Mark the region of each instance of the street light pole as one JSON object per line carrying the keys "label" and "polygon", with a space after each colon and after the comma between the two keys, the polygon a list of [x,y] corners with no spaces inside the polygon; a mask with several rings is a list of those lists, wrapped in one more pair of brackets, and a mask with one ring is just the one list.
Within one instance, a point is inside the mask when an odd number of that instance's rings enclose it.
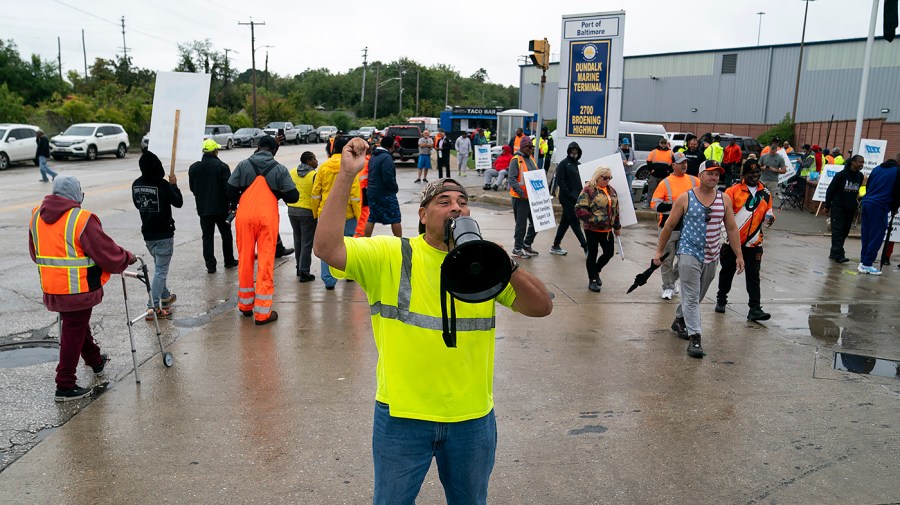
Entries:
{"label": "street light pole", "polygon": [[376,66],[375,87],[375,91],[373,116],[373,122],[377,117],[378,97],[379,81],[379,75],[380,65]]}
{"label": "street light pole", "polygon": [[766,13],[762,11],[756,13],[759,17],[759,24],[758,33],[757,46],[761,45],[760,44],[761,30],[762,16]]}
{"label": "street light pole", "polygon": [[379,89],[388,83],[397,80],[401,78],[397,77],[393,77],[382,82],[378,83],[380,67],[376,67],[376,76],[375,99],[375,103],[374,118],[372,119],[377,119],[378,93]]}
{"label": "street light pole", "polygon": [[791,117],[793,122],[796,123],[796,114],[799,92],[799,88],[801,73],[804,49],[805,37],[805,30],[807,22],[808,7],[810,2],[816,0],[801,0],[806,2],[804,13],[804,18],[798,63],[793,104]]}
{"label": "street light pole", "polygon": [[400,66],[399,69],[399,96],[398,115],[402,115],[402,104],[403,86],[402,77],[404,72]]}

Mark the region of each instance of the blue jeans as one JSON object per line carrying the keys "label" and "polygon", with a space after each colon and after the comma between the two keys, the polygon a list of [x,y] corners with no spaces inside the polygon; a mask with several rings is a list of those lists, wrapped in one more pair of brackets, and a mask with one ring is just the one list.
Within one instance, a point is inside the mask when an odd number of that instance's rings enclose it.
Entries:
{"label": "blue jeans", "polygon": [[[321,277],[326,287],[335,286],[338,280],[330,273],[328,264],[323,260],[321,260]],[[346,237],[353,237],[357,223],[357,219],[346,219],[344,227],[343,234]]]}
{"label": "blue jeans", "polygon": [[448,505],[465,504],[486,504],[489,478],[494,465],[497,440],[496,420],[493,410],[484,417],[452,424],[393,417],[389,413],[389,405],[376,401],[373,424],[374,504],[414,504],[422,484],[431,464],[432,458],[436,459],[439,475]]}
{"label": "blue jeans", "polygon": [[48,179],[48,175],[54,178],[58,175],[56,172],[49,168],[48,164],[48,158],[44,156],[38,156],[39,161],[40,173],[42,180],[47,181]]}
{"label": "blue jeans", "polygon": [[154,307],[160,307],[160,298],[167,298],[171,295],[166,285],[170,262],[172,258],[174,250],[174,238],[157,240],[149,240],[145,241],[148,250],[154,261],[154,268],[153,277],[151,283],[151,295]]}

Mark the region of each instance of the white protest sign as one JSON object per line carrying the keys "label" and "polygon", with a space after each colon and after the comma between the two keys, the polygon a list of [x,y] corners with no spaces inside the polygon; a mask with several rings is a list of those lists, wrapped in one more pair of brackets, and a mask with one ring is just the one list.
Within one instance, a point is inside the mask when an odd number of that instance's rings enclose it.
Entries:
{"label": "white protest sign", "polygon": [[900,242],[900,214],[899,214],[889,223],[890,241],[895,243]]}
{"label": "white protest sign", "polygon": [[549,188],[547,183],[545,170],[539,169],[540,170],[528,171],[523,173],[524,184],[526,185],[534,228],[538,232],[556,227],[556,223]]}
{"label": "white protest sign", "polygon": [[823,169],[814,193],[812,199],[813,201],[824,202],[826,198],[826,192],[834,176],[844,169],[844,166],[840,165],[825,165]]}
{"label": "white protest sign", "polygon": [[786,170],[785,174],[779,174],[778,179],[778,183],[780,184],[785,182],[796,174],[796,169],[794,163],[790,159],[785,149],[779,148],[777,152],[783,159],[785,164]]}
{"label": "white protest sign", "polygon": [[859,152],[864,158],[864,164],[861,172],[867,175],[877,166],[881,164],[884,160],[887,144],[886,140],[861,139]]}
{"label": "white protest sign", "polygon": [[[178,162],[186,163],[200,160],[202,156],[202,145],[207,113],[210,84],[210,74],[174,72],[158,72],[155,87],[148,149],[158,156],[166,164],[172,160],[173,150],[173,141],[177,142],[175,157]],[[176,140],[175,135],[175,122],[176,110],[179,111],[179,121]]]}
{"label": "white protest sign", "polygon": [[583,163],[578,167],[581,180],[584,185],[588,184],[595,170],[601,166],[605,166],[610,168],[613,177],[609,184],[615,189],[618,197],[620,223],[623,227],[638,223],[632,200],[631,192],[626,179],[624,167],[622,162],[621,155],[616,153],[605,157]]}
{"label": "white protest sign", "polygon": [[492,168],[491,163],[491,158],[490,145],[486,144],[474,146],[475,150],[475,170],[487,170]]}

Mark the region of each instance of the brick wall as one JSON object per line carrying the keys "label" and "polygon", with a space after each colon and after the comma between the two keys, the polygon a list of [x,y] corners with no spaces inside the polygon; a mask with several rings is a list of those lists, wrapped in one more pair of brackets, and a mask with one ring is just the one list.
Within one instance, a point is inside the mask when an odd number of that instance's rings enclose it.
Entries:
{"label": "brick wall", "polygon": [[[795,125],[795,137],[794,147],[798,147],[804,144],[818,144],[824,148],[840,147],[845,153],[852,149],[855,120],[832,121],[829,133],[829,122],[822,122],[802,123]],[[744,136],[757,137],[776,125],[746,124],[700,123],[662,122],[667,131],[692,132],[699,135],[708,132],[722,132]],[[887,140],[887,157],[891,157],[900,151],[900,123],[886,123],[884,119],[864,120],[862,132],[862,138]]]}
{"label": "brick wall", "polygon": [[[824,148],[840,147],[846,153],[852,149],[855,121],[834,121],[831,125],[830,135],[828,129],[828,122],[803,123],[795,126],[795,137],[798,145],[807,144],[818,144]],[[886,157],[891,157],[900,150],[900,123],[887,123],[882,119],[863,121],[862,138],[887,140],[887,152]]]}

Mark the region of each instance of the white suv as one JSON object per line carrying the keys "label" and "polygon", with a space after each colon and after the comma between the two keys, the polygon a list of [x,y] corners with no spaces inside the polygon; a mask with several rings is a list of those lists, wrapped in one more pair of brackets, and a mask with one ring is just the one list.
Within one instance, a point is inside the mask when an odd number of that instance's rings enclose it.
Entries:
{"label": "white suv", "polygon": [[70,157],[82,158],[93,160],[100,154],[115,154],[118,159],[126,156],[129,144],[129,138],[123,127],[117,124],[97,123],[73,124],[63,133],[50,139],[51,156],[56,160],[64,160]]}
{"label": "white suv", "polygon": [[37,126],[21,124],[0,123],[0,170],[4,170],[9,167],[12,163],[24,161],[35,161],[37,149],[36,136]]}

